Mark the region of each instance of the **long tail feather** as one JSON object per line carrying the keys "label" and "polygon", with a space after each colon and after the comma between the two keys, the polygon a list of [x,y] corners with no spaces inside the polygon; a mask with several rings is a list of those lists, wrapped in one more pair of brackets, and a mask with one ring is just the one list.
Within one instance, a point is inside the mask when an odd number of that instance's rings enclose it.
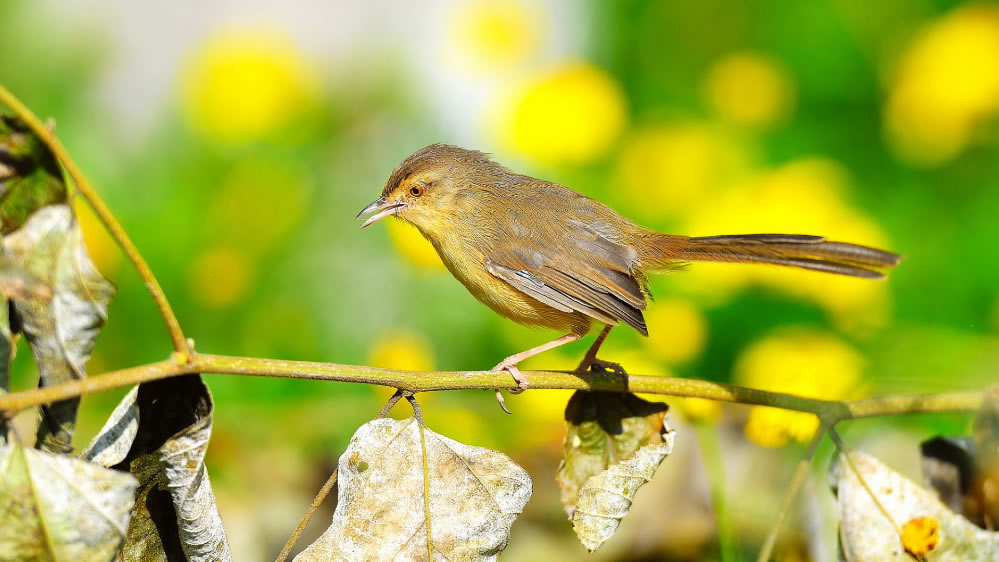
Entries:
{"label": "long tail feather", "polygon": [[652,239],[655,250],[642,257],[653,267],[667,267],[683,261],[698,261],[772,264],[865,278],[877,279],[885,277],[881,270],[893,267],[899,263],[901,256],[887,251],[849,243],[830,241],[821,236],[774,234],[731,235],[700,237],[687,237],[659,234],[654,234]]}

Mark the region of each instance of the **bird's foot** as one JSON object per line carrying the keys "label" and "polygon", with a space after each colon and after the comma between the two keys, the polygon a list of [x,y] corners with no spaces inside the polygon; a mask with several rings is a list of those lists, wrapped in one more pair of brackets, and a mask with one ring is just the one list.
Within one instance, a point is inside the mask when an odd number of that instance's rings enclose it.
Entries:
{"label": "bird's foot", "polygon": [[[518,389],[509,391],[513,394],[520,394],[529,387],[529,382],[519,370],[516,363],[511,363],[508,358],[497,365],[491,370],[495,372],[504,371],[510,374],[518,385]],[[500,389],[495,389],[495,393],[497,401],[504,412],[508,414],[512,413],[506,407]]]}
{"label": "bird's foot", "polygon": [[627,375],[626,371],[619,363],[602,360],[594,357],[595,358],[588,358],[583,360],[577,368],[576,371],[582,373],[588,371],[600,370],[606,372],[610,372],[622,376]]}

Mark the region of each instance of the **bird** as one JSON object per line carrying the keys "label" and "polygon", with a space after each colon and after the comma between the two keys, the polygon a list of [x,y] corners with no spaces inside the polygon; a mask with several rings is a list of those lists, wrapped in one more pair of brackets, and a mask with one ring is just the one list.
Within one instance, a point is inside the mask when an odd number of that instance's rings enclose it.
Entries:
{"label": "bird", "polygon": [[[623,324],[648,337],[644,314],[650,300],[649,273],[674,270],[691,262],[721,262],[776,265],[869,279],[883,279],[884,271],[899,264],[901,255],[857,244],[827,240],[824,236],[793,234],[752,234],[689,236],[661,233],[638,225],[607,206],[568,187],[511,171],[482,152],[445,144],[432,144],[413,153],[392,171],[379,198],[364,208],[355,218],[366,217],[362,229],[390,216],[413,225],[432,245],[451,274],[477,299],[500,315],[523,325],[560,330],[564,335],[546,343],[506,357],[491,370],[510,373],[520,393],[530,385],[517,366],[528,358],[585,337],[596,323],[604,326],[578,366],[577,372],[598,369],[625,374],[620,365],[597,358],[598,350],[612,328]],[[499,391],[495,392],[501,407],[509,413]]]}

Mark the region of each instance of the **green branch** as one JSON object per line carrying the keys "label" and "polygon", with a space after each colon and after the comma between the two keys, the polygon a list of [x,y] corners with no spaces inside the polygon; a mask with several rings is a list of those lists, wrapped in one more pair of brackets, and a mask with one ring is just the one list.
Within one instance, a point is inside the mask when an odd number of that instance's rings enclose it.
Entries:
{"label": "green branch", "polygon": [[167,298],[149,266],[123,228],[118,222],[61,143],[47,126],[26,106],[0,83],[0,103],[7,106],[18,118],[24,122],[55,156],[62,164],[73,181],[76,189],[89,203],[98,217],[134,266],[150,293],[164,321],[173,344],[174,351],[180,356],[175,359],[180,362],[186,362],[190,353],[184,334]]}
{"label": "green branch", "polygon": [[[188,363],[178,363],[173,359],[107,373],[82,380],[0,396],[0,411],[12,413],[29,407],[145,382],[191,373],[241,375],[329,381],[380,385],[414,393],[433,391],[483,389],[517,389],[511,377],[505,372],[480,371],[416,372],[350,365],[201,354],[192,354]],[[621,376],[603,373],[580,373],[549,371],[523,372],[528,379],[531,389],[595,390],[643,393],[682,397],[692,397],[751,405],[762,405],[816,414],[828,425],[847,419],[910,413],[975,411],[982,402],[982,393],[974,392],[905,396],[892,396],[853,401],[829,401],[706,381],[638,375]]]}

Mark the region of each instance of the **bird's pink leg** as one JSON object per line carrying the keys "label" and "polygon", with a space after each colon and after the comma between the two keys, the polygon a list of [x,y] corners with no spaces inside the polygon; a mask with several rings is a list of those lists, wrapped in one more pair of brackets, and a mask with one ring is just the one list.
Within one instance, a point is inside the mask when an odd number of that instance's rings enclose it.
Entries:
{"label": "bird's pink leg", "polygon": [[613,327],[612,325],[605,325],[605,326],[587,352],[580,364],[576,369],[577,372],[585,372],[595,366],[606,371],[611,371],[621,375],[626,374],[623,368],[620,364],[612,362],[601,360],[596,357],[597,352]]}
{"label": "bird's pink leg", "polygon": [[[510,356],[506,358],[494,367],[491,371],[505,371],[509,373],[518,384],[519,390],[513,393],[523,392],[529,385],[527,379],[522,375],[517,366],[522,361],[536,355],[574,341],[578,340],[582,336],[571,333],[557,339],[519,353]],[[496,393],[497,399],[501,407],[505,412],[510,413],[506,408],[500,391],[497,388]]]}

